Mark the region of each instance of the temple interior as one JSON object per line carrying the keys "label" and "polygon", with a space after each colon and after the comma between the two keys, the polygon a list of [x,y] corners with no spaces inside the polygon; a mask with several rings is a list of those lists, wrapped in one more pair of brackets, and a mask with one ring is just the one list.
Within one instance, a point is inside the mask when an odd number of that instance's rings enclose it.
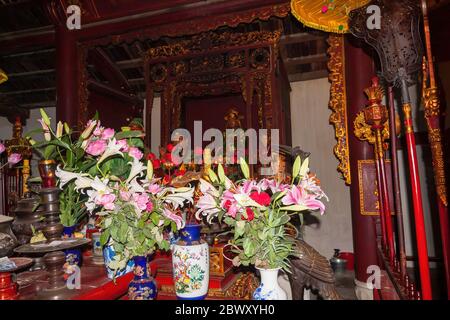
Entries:
{"label": "temple interior", "polygon": [[[2,0],[0,10],[0,300],[228,299],[233,300],[448,300],[450,296],[450,232],[448,207],[450,126],[450,0],[175,0],[153,1],[131,0]],[[236,133],[237,149],[228,150],[228,137]],[[264,281],[277,295],[265,290]],[[269,270],[277,270],[271,281]]]}

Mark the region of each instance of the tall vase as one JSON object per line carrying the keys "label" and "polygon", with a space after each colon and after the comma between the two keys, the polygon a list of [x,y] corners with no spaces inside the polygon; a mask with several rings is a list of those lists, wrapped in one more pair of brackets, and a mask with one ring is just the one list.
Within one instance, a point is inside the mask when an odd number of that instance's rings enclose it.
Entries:
{"label": "tall vase", "polygon": [[[103,256],[106,269],[108,278],[113,280],[114,276],[114,270],[108,267],[109,264],[114,258],[116,254],[114,249],[112,245],[108,244],[106,244],[103,248]],[[134,260],[130,259],[132,260],[129,260],[125,268],[117,271],[116,273],[116,277],[122,276],[123,275],[132,271],[134,266]]]}
{"label": "tall vase", "polygon": [[[66,263],[70,265],[76,265],[81,266],[82,260],[82,256],[81,249],[73,248],[75,249],[68,249],[64,251],[64,252],[66,256]],[[74,234],[77,226],[75,225],[68,227],[64,226],[62,234],[63,239],[69,239],[74,237]]]}
{"label": "tall vase", "polygon": [[173,245],[172,250],[173,277],[177,298],[181,300],[203,300],[207,296],[209,283],[209,248],[207,243],[200,238],[200,232],[201,226],[196,224],[186,225],[180,232],[180,239]]}
{"label": "tall vase", "polygon": [[286,292],[279,286],[278,281],[278,272],[282,268],[270,269],[256,268],[260,271],[261,279],[261,283],[259,287],[255,291],[253,294],[253,300],[286,300],[287,296]]}
{"label": "tall vase", "polygon": [[42,187],[45,188],[49,188],[56,187],[56,177],[55,173],[56,167],[56,162],[53,160],[40,160],[38,164],[38,168],[39,172],[42,182]]}
{"label": "tall vase", "polygon": [[134,264],[134,279],[130,282],[128,290],[128,296],[130,300],[154,300],[157,295],[157,287],[156,283],[151,275],[146,256],[137,256],[133,258]]}

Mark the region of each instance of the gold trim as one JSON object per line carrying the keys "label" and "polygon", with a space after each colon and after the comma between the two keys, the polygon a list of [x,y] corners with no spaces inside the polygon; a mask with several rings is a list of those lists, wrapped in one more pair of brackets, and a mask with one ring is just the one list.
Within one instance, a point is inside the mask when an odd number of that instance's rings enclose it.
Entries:
{"label": "gold trim", "polygon": [[54,164],[56,163],[55,160],[51,159],[47,159],[43,160],[41,160],[40,159],[39,164],[49,165],[47,164]]}
{"label": "gold trim", "polygon": [[428,70],[427,67],[426,59],[424,59],[423,66],[423,75],[422,96],[425,112],[425,117],[427,124],[429,144],[431,148],[434,176],[434,181],[437,193],[440,199],[446,207],[448,203],[446,182],[445,171],[445,164],[441,130],[437,124],[432,123],[432,120],[440,117],[440,102],[438,93],[438,89],[434,86],[427,87]]}
{"label": "gold trim", "polygon": [[[365,208],[364,194],[363,190],[362,167],[363,164],[373,164],[374,167],[375,165],[375,160],[365,159],[367,160],[358,160],[358,184],[360,192],[359,198],[360,202],[360,214],[364,216],[377,216],[380,214],[379,211],[366,211]],[[390,161],[391,160],[387,159],[383,161],[385,165],[390,165]],[[395,210],[388,209],[390,211],[392,216],[396,215],[395,214]],[[379,207],[379,200],[377,200],[375,205],[378,209]],[[375,190],[375,195],[378,195],[378,191],[376,187]],[[377,181],[375,178],[374,182],[376,185]]]}
{"label": "gold trim", "polygon": [[345,56],[344,39],[343,35],[334,35],[330,34],[327,41],[329,45],[328,52],[330,58],[328,62],[329,76],[329,81],[331,82],[329,108],[332,110],[332,114],[330,115],[329,122],[333,124],[335,129],[335,135],[337,143],[334,147],[334,153],[339,161],[339,164],[337,170],[341,172],[345,183],[351,185],[350,165],[348,135],[347,112],[346,87],[345,74]]}

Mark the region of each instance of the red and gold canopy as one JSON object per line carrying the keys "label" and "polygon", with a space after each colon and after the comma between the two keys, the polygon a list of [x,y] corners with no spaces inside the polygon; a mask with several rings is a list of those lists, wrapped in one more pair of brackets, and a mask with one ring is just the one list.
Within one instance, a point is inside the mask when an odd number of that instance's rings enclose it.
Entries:
{"label": "red and gold canopy", "polygon": [[291,0],[291,12],[296,18],[306,26],[328,32],[340,33],[344,33],[348,32],[348,15],[350,11],[368,4],[371,0]]}

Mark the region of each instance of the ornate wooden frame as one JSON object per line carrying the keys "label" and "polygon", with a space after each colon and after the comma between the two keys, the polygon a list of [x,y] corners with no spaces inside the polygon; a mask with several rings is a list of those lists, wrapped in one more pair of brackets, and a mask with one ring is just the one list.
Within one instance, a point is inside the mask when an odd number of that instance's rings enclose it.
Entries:
{"label": "ornate wooden frame", "polygon": [[329,120],[334,126],[337,143],[334,148],[334,152],[337,158],[340,162],[337,168],[341,173],[346,184],[351,184],[350,164],[349,153],[347,115],[346,85],[345,76],[345,62],[344,35],[338,35],[330,34],[327,41],[329,45],[328,52],[330,58],[328,62],[329,76],[329,81],[331,82],[329,108],[332,110]]}
{"label": "ornate wooden frame", "polygon": [[[181,122],[181,105],[183,97],[197,97],[209,95],[220,95],[228,93],[241,93],[246,104],[247,121],[246,126],[251,127],[253,122],[251,111],[255,95],[258,109],[258,125],[262,128],[272,128],[273,124],[279,122],[272,119],[273,110],[272,101],[276,66],[278,57],[278,43],[281,33],[277,31],[273,32],[261,31],[242,33],[210,31],[195,35],[187,39],[182,39],[169,45],[165,45],[153,48],[147,51],[144,57],[144,67],[147,90],[147,101],[153,101],[154,92],[161,92],[161,121],[162,125],[161,143],[168,143],[170,139],[169,135],[172,130],[180,126]],[[146,110],[146,123],[151,124],[151,107]]]}

